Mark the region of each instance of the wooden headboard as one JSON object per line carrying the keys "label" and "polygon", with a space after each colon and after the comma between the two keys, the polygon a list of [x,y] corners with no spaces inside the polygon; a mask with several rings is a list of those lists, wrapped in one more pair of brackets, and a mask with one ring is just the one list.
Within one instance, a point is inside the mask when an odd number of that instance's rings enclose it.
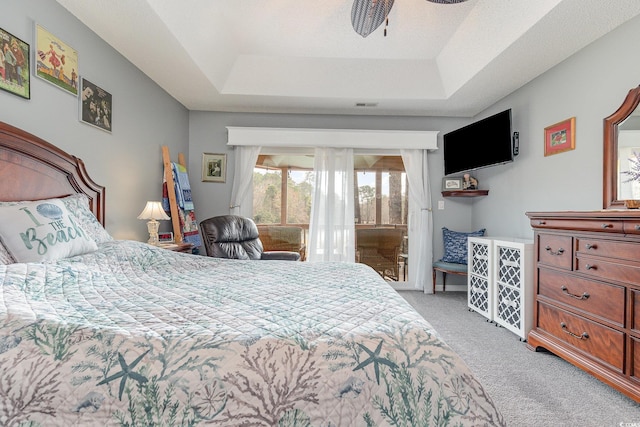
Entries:
{"label": "wooden headboard", "polygon": [[91,210],[104,227],[105,221],[105,188],[95,183],[88,175],[82,160],[29,133],[0,121],[0,201],[40,200],[50,198],[62,197],[77,193],[83,193],[89,197]]}

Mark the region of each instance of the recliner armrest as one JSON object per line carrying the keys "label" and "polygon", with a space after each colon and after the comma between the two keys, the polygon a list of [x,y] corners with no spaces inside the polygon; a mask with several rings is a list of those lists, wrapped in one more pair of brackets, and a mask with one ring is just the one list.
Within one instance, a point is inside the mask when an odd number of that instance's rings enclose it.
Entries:
{"label": "recliner armrest", "polygon": [[296,261],[300,261],[300,254],[296,252],[280,251],[270,251],[262,253],[261,260],[279,260]]}

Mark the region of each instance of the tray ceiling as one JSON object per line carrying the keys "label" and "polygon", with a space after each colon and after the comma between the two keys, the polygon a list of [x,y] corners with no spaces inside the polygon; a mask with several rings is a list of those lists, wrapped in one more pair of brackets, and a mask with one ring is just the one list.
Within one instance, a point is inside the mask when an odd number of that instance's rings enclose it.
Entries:
{"label": "tray ceiling", "polygon": [[364,39],[351,26],[351,0],[301,1],[297,0],[56,0],[189,110],[333,114],[446,116],[473,116],[565,59],[582,48],[640,13],[640,0],[470,0],[460,4],[443,5],[421,0],[397,0],[391,10],[386,38],[381,27]]}

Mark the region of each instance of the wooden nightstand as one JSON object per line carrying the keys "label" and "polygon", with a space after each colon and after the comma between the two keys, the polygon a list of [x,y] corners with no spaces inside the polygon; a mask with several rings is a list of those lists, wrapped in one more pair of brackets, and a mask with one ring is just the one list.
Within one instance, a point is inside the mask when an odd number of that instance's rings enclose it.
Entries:
{"label": "wooden nightstand", "polygon": [[177,252],[187,253],[191,254],[193,250],[193,244],[189,243],[163,243],[159,244],[160,249],[161,248]]}

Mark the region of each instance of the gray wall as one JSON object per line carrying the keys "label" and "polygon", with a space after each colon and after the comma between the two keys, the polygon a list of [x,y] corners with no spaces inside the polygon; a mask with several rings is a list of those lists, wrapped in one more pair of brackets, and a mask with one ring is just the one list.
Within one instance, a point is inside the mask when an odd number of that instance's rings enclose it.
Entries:
{"label": "gray wall", "polygon": [[[525,212],[556,210],[602,210],[603,172],[603,119],[617,110],[630,90],[640,84],[640,55],[635,54],[640,36],[640,18],[635,18],[593,43],[474,118],[478,119],[508,108],[513,108],[513,129],[520,132],[520,154],[513,164],[476,171],[481,186],[490,190],[489,196],[475,202],[472,208],[472,222],[474,227],[486,226],[491,234],[503,236],[533,237]],[[576,117],[576,150],[545,157],[543,141],[544,128],[571,117]]]}
{"label": "gray wall", "polygon": [[[27,100],[0,90],[0,120],[36,135],[81,158],[94,181],[106,187],[106,228],[115,238],[126,238],[146,241],[148,235],[145,222],[135,218],[143,209],[146,200],[159,200],[161,196],[162,169],[161,146],[167,144],[176,161],[178,152],[188,153],[188,111],[101,39],[53,0],[3,0],[0,27],[30,44],[33,63],[34,39],[34,22],[38,23],[79,52],[79,74],[113,94],[113,130],[112,134],[79,122],[78,98],[31,74],[31,99]],[[163,223],[162,229],[169,229],[169,224]]]}

